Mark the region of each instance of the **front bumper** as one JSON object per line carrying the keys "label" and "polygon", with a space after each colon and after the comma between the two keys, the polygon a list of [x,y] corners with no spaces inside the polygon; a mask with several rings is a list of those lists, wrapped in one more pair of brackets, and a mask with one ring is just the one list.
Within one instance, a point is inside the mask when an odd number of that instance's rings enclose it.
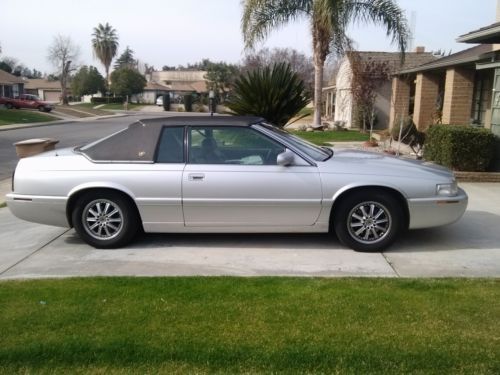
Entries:
{"label": "front bumper", "polygon": [[6,195],[6,203],[12,214],[21,219],[24,220],[37,223],[62,227],[69,227],[69,225],[66,214],[66,209],[67,197],[41,196],[23,195],[12,193]]}
{"label": "front bumper", "polygon": [[410,217],[409,229],[417,229],[441,226],[451,224],[459,220],[463,215],[467,207],[468,201],[468,197],[464,190],[459,188],[457,196],[451,197],[438,197],[428,198],[408,199],[408,205]]}

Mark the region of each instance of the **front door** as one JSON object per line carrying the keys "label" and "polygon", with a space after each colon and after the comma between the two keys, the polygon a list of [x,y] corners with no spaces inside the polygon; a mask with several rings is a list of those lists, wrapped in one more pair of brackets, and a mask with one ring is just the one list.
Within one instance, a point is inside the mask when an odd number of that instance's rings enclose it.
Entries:
{"label": "front door", "polygon": [[183,211],[186,226],[263,227],[292,227],[309,226],[315,224],[321,209],[321,185],[317,168],[298,158],[296,165],[286,167],[277,165],[275,157],[286,149],[273,140],[249,127],[191,127],[188,131],[188,154],[189,159],[183,174]]}

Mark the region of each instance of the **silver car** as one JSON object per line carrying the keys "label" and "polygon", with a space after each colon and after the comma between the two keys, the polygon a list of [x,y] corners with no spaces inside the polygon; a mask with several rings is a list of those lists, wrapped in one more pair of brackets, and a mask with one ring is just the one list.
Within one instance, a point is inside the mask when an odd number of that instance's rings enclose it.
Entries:
{"label": "silver car", "polygon": [[85,146],[51,151],[19,160],[13,180],[13,192],[7,195],[7,204],[13,214],[22,219],[43,224],[74,228],[87,243],[98,248],[112,248],[127,245],[141,228],[146,232],[179,233],[193,233],[236,232],[240,233],[335,232],[342,243],[358,251],[380,251],[388,247],[404,230],[439,226],[456,222],[463,214],[467,205],[467,194],[458,187],[451,170],[433,164],[361,151],[335,151],[313,145],[256,117],[198,116],[194,117],[176,117],[137,121],[121,131]]}

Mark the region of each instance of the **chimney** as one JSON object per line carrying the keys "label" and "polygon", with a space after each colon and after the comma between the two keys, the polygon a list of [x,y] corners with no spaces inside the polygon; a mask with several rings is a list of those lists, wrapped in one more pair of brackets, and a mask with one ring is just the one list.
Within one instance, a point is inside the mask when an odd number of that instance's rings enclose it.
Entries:
{"label": "chimney", "polygon": [[[425,53],[425,47],[423,46],[417,46],[414,51],[415,53],[420,54]],[[500,0],[498,0],[499,1],[500,3]]]}

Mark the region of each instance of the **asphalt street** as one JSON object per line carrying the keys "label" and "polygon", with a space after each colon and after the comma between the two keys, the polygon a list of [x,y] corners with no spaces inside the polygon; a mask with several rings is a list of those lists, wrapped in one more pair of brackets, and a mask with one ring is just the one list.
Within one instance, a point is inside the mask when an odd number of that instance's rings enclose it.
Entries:
{"label": "asphalt street", "polygon": [[131,123],[139,119],[156,117],[178,115],[173,113],[145,113],[137,112],[124,117],[109,118],[90,121],[74,122],[46,125],[48,126],[42,126],[0,131],[0,181],[11,177],[17,163],[18,159],[13,143],[23,140],[35,138],[53,138],[60,141],[56,148],[67,147],[81,145],[103,137],[124,128]]}
{"label": "asphalt street", "polygon": [[357,253],[342,246],[334,236],[319,234],[311,235],[289,234],[263,235],[149,234],[143,235],[130,245],[122,249],[98,250],[87,245],[71,230],[23,222],[12,216],[7,208],[0,209],[0,279],[63,277],[80,276],[172,276],[187,275],[274,276],[311,276],[334,277],[340,276],[409,277],[500,277],[500,183],[464,183],[460,185],[469,193],[469,206],[463,218],[453,225],[432,229],[413,231],[406,234],[384,253]]}

